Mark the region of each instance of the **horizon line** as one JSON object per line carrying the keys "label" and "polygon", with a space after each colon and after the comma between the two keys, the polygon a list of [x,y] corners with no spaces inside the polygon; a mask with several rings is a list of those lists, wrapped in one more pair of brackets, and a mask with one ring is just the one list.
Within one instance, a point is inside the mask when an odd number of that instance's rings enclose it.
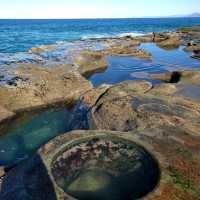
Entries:
{"label": "horizon line", "polygon": [[103,18],[99,17],[83,18],[0,18],[0,20],[88,20],[92,19],[96,20],[101,19],[156,19],[157,17],[157,19],[161,18],[159,19],[165,18],[163,19],[170,18],[200,18],[200,16],[195,17],[189,16],[144,16],[142,17],[101,17]]}

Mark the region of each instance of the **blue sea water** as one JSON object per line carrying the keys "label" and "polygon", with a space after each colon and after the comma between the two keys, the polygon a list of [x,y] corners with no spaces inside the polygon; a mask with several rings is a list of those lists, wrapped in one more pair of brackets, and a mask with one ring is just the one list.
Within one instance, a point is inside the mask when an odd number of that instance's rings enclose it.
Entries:
{"label": "blue sea water", "polygon": [[32,47],[39,45],[48,44],[53,44],[60,41],[71,41],[83,39],[88,38],[93,38],[113,36],[130,33],[144,33],[166,31],[172,31],[178,28],[186,26],[200,25],[200,18],[162,18],[153,19],[143,18],[135,19],[84,19],[80,20],[76,19],[72,20],[0,20],[0,53],[7,53],[26,52]]}

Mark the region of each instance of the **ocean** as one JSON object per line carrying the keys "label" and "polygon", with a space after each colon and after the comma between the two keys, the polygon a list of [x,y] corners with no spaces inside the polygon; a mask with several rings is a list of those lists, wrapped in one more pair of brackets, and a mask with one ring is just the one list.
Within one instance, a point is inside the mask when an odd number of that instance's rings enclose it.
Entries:
{"label": "ocean", "polygon": [[50,20],[0,20],[0,53],[9,53],[26,52],[32,47],[40,45],[52,44],[63,41],[74,41],[82,39],[108,37],[124,35],[135,35],[153,32],[173,31],[181,27],[189,26],[200,25],[200,18],[156,18],[152,19],[148,18],[135,18],[133,19],[90,19]]}

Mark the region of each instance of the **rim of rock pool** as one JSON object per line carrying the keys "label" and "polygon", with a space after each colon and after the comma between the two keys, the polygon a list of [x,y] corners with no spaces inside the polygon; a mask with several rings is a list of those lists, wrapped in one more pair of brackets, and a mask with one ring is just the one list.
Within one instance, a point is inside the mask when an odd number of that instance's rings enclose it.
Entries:
{"label": "rim of rock pool", "polygon": [[[119,200],[123,199],[130,200],[136,200],[145,197],[154,191],[157,187],[159,183],[161,175],[159,163],[155,156],[136,141],[125,137],[127,135],[119,136],[115,133],[108,134],[104,134],[100,131],[86,136],[82,135],[81,137],[75,138],[64,143],[56,150],[53,156],[51,154],[50,169],[50,173],[57,189],[72,199],[85,200],[108,200]],[[119,145],[121,149],[117,149],[115,153],[121,151],[123,155],[123,152],[131,155],[128,157],[120,155],[116,159],[112,160],[107,163],[101,159],[101,161],[106,167],[98,167],[99,161],[95,158],[91,158],[94,151],[87,151],[84,156],[89,157],[89,161],[83,161],[85,167],[79,161],[79,166],[77,170],[73,171],[68,170],[68,166],[73,166],[78,157],[77,156],[69,162],[65,162],[69,159],[69,152],[73,153],[73,152],[78,146],[78,149],[83,148],[82,150],[86,151],[84,144],[85,145],[92,142],[99,148],[99,144],[109,143],[109,145]],[[112,156],[114,155],[110,147],[107,152]],[[63,177],[68,179],[60,181],[58,177]],[[57,161],[61,158],[62,159],[61,166]],[[72,177],[65,176],[67,172]],[[92,182],[92,190],[88,189],[91,185]],[[105,158],[109,160],[111,158],[107,157]],[[109,165],[110,169],[106,169]],[[118,166],[115,169],[114,165]],[[79,191],[76,189],[79,188]],[[119,168],[118,171],[116,169]]]}

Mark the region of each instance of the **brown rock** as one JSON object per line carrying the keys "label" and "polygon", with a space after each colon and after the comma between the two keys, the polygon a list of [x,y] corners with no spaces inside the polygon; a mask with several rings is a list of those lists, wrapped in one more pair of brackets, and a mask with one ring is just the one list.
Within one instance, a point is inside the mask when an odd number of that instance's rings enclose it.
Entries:
{"label": "brown rock", "polygon": [[143,50],[139,49],[136,48],[131,46],[132,45],[126,46],[116,45],[118,46],[114,46],[102,52],[106,55],[119,56],[123,56],[127,57],[131,56],[140,58],[149,60],[150,58],[151,60],[152,55],[149,53]]}
{"label": "brown rock", "polygon": [[1,106],[0,107],[0,123],[5,122],[3,121],[8,120],[15,116],[15,113],[10,111],[5,108]]}
{"label": "brown rock", "polygon": [[167,50],[171,50],[174,49],[179,48],[179,47],[181,44],[181,42],[179,38],[173,37],[174,38],[170,38],[165,40],[158,43],[157,44],[159,47]]}
{"label": "brown rock", "polygon": [[44,46],[34,47],[29,50],[29,53],[41,53],[45,51],[52,51],[56,49],[56,45],[42,45]]}
{"label": "brown rock", "polygon": [[153,35],[146,35],[142,36],[139,36],[135,37],[135,39],[142,43],[148,43],[153,42]]}
{"label": "brown rock", "polygon": [[83,102],[86,106],[91,107],[95,105],[98,101],[98,100],[101,96],[102,95],[107,92],[110,87],[109,85],[104,85],[102,86],[101,86],[97,88],[91,90],[85,93],[83,97]]}
{"label": "brown rock", "polygon": [[160,74],[156,74],[152,75],[152,79],[153,78],[157,80],[162,80],[169,83],[176,83],[185,84],[200,85],[200,72],[198,71],[193,70],[189,71],[190,70],[182,71],[169,72]]}
{"label": "brown rock", "polygon": [[153,33],[153,42],[154,42],[158,43],[166,40],[169,39],[169,35],[166,33]]}
{"label": "brown rock", "polygon": [[83,75],[87,77],[91,75],[96,72],[104,71],[108,66],[108,64],[104,55],[100,52],[99,52],[86,51],[82,52],[81,56],[76,59],[75,63],[78,67],[78,71]]}
{"label": "brown rock", "polygon": [[199,51],[198,50],[200,51],[200,45],[196,45],[192,44],[193,45],[189,45],[183,49],[186,51],[189,52]]}
{"label": "brown rock", "polygon": [[74,71],[70,71],[70,67],[64,66],[57,67],[53,68],[44,68],[33,66],[26,66],[18,69],[16,73],[18,77],[22,78],[16,82],[16,86],[6,86],[0,88],[0,105],[6,108],[13,112],[19,112],[24,110],[37,108],[44,107],[61,102],[70,103],[79,99],[80,95],[92,88],[91,84],[84,78],[78,73]]}

